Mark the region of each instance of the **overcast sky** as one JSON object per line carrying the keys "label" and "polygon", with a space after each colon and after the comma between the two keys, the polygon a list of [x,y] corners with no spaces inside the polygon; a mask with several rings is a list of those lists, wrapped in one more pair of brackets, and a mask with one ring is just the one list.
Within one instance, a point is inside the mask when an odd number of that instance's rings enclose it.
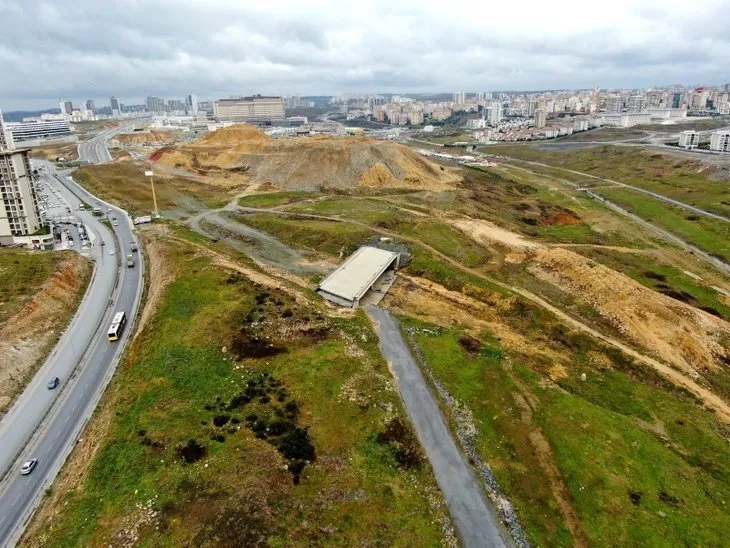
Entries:
{"label": "overcast sky", "polygon": [[349,92],[420,92],[607,87],[647,87],[673,83],[714,85],[730,81],[730,0],[703,2],[664,0],[615,0],[600,3],[570,0],[501,2],[459,0],[455,2],[367,1],[324,1],[164,0],[68,1],[0,0],[0,109],[7,110],[55,107],[60,99],[79,101],[95,97],[98,106],[107,105],[112,94],[131,105],[152,94],[169,99],[195,92],[201,99],[253,93],[319,95]]}

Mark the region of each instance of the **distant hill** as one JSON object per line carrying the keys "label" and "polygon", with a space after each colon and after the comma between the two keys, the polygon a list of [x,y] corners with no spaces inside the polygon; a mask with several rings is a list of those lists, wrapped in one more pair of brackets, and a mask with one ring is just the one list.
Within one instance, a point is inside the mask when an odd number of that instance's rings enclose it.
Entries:
{"label": "distant hill", "polygon": [[3,112],[3,117],[6,122],[22,122],[24,118],[33,117],[38,117],[44,114],[60,114],[60,109],[57,108],[53,109],[48,109],[36,111],[15,111]]}

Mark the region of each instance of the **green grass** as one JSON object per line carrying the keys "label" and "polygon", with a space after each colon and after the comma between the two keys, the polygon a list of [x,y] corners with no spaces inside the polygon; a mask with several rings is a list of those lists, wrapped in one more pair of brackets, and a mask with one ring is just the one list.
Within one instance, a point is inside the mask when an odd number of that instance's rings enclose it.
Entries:
{"label": "green grass", "polygon": [[[478,434],[477,449],[493,469],[501,487],[512,500],[532,542],[537,545],[571,545],[571,538],[561,519],[546,476],[532,449],[529,432],[537,427],[546,437],[584,534],[592,545],[715,545],[730,525],[725,505],[730,495],[730,432],[686,392],[668,385],[657,374],[624,358],[619,352],[601,347],[590,338],[563,330],[551,332],[552,344],[568,352],[566,360],[567,375],[557,381],[558,386],[542,383],[543,372],[533,364],[530,369],[521,364],[523,357],[505,355],[494,338],[487,334],[481,336],[483,346],[478,355],[468,353],[458,342],[461,330],[432,328],[417,335],[417,341],[433,371],[448,391],[472,411]],[[514,400],[518,394],[531,393],[534,422],[525,420]],[[593,357],[602,352],[613,366],[600,365]],[[586,383],[577,379],[582,372],[588,373]],[[406,325],[421,325],[414,321],[406,321]]]}
{"label": "green grass", "polygon": [[[257,288],[241,276],[211,266],[210,262],[178,243],[169,250],[178,276],[167,289],[158,311],[131,348],[113,383],[113,421],[82,485],[60,496],[54,520],[39,525],[38,534],[51,546],[108,544],[140,517],[140,506],[149,502],[159,514],[152,524],[137,530],[146,545],[232,544],[246,546],[264,538],[271,545],[361,543],[434,546],[442,543],[438,512],[430,510],[425,493],[439,497],[429,468],[421,464],[404,470],[391,447],[377,439],[393,416],[405,420],[396,392],[384,388],[391,378],[378,350],[377,341],[364,317],[329,321],[314,309],[297,304],[282,291]],[[232,398],[262,374],[271,376],[299,407],[297,422],[307,429],[316,453],[316,461],[305,466],[297,486],[273,444],[255,437],[246,426],[246,415],[255,412],[260,418],[285,404],[260,400],[227,412],[241,422],[218,428],[211,421]],[[264,326],[273,344],[285,348],[285,352],[265,358],[233,357],[238,330],[255,325]],[[207,453],[199,462],[185,464],[176,452],[192,438],[206,447]],[[282,313],[292,309],[287,332],[279,331]],[[305,330],[307,323],[320,326],[313,333]],[[214,441],[212,435],[223,435],[224,441]],[[356,346],[358,358],[350,356]]]}
{"label": "green grass", "polygon": [[259,213],[251,215],[239,216],[238,221],[263,231],[275,237],[285,243],[299,249],[306,249],[335,256],[347,256],[377,234],[365,228],[341,222],[310,219],[287,218],[274,214]]}
{"label": "green grass", "polygon": [[287,191],[278,192],[250,195],[239,198],[239,205],[243,207],[268,208],[292,203],[316,197],[319,195],[313,192]]}
{"label": "green grass", "polygon": [[716,256],[726,261],[730,261],[730,224],[703,216],[692,214],[683,209],[646,196],[639,192],[628,189],[616,188],[603,188],[595,191],[641,217],[673,233],[707,252]]}
{"label": "green grass", "polygon": [[[689,159],[678,158],[659,152],[630,147],[612,146],[598,146],[562,151],[541,150],[531,146],[509,145],[486,149],[490,153],[539,162],[621,182],[635,186],[723,215],[730,216],[730,201],[727,190],[728,186],[727,174],[716,173],[716,169]],[[579,175],[562,172],[559,176],[581,182],[601,183],[590,179],[580,179]]]}
{"label": "green grass", "polygon": [[0,325],[23,308],[38,290],[56,271],[67,255],[63,253],[44,252],[19,249],[0,249],[0,278],[2,282],[0,286]]}

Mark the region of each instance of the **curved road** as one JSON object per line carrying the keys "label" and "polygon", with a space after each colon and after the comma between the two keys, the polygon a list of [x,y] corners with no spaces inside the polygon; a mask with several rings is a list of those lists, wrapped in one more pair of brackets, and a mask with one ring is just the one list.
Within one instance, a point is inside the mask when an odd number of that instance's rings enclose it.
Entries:
{"label": "curved road", "polygon": [[[62,192],[64,199],[74,206],[81,199],[91,206],[110,210],[119,220],[118,225],[111,230],[88,212],[76,212],[95,239],[91,252],[96,264],[92,283],[74,319],[49,358],[11,409],[0,422],[0,465],[3,476],[0,486],[0,546],[11,546],[17,541],[46,489],[50,486],[91,415],[113,373],[131,332],[142,292],[143,270],[141,253],[135,253],[135,268],[122,266],[123,256],[129,252],[130,242],[137,242],[131,221],[125,211],[103,203],[63,176],[48,172],[54,168],[48,164],[45,177],[48,182]],[[115,312],[123,309],[128,314],[128,325],[119,341],[111,342],[106,339],[106,331]],[[21,476],[18,471],[21,463],[30,458],[38,458],[38,465],[31,475]],[[48,377],[58,376],[62,379],[59,388],[51,391],[46,388]]]}

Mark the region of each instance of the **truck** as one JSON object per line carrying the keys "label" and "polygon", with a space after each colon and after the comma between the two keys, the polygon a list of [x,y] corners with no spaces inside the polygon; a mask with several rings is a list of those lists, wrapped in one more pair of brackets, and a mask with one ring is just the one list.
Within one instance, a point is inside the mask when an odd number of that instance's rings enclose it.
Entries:
{"label": "truck", "polygon": [[150,223],[152,222],[152,217],[151,215],[147,215],[145,216],[138,217],[134,220],[134,224],[136,225]]}
{"label": "truck", "polygon": [[132,254],[127,254],[126,259],[127,267],[131,268],[134,267],[134,258]]}
{"label": "truck", "polygon": [[131,243],[130,241],[130,249],[132,252],[136,252],[138,249],[137,243],[136,241],[132,241]]}

